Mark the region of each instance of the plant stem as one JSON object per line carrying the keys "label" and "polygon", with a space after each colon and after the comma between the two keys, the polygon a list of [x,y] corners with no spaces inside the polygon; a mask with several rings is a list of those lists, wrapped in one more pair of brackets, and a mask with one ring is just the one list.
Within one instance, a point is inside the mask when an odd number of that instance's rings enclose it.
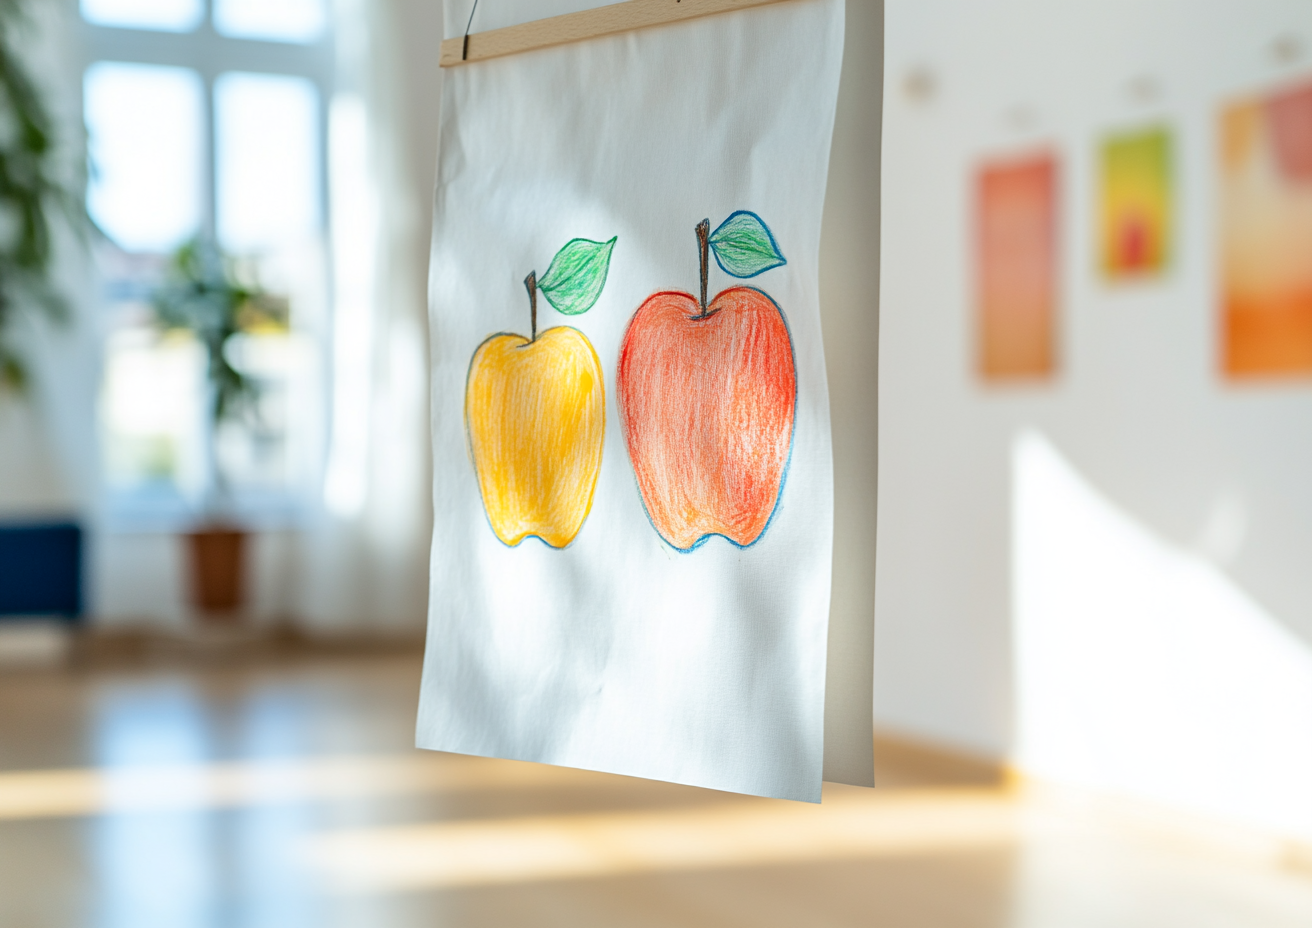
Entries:
{"label": "plant stem", "polygon": [[537,319],[536,300],[537,287],[536,284],[536,272],[532,271],[526,278],[524,282],[530,298],[531,326],[531,334],[530,343],[536,340]]}
{"label": "plant stem", "polygon": [[707,316],[707,308],[708,274],[709,228],[709,219],[704,219],[695,227],[699,245],[700,269],[700,311],[699,318]]}

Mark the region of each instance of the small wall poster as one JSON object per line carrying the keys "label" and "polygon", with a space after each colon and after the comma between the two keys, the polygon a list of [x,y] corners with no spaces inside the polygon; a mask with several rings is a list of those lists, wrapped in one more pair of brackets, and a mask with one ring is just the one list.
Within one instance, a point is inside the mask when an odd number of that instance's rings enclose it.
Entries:
{"label": "small wall poster", "polygon": [[1055,323],[1057,292],[1056,199],[1057,167],[1053,155],[1042,153],[1018,159],[988,163],[980,169],[977,180],[976,209],[978,370],[984,380],[1007,380],[1050,376],[1055,369]]}
{"label": "small wall poster", "polygon": [[1100,263],[1104,275],[1111,280],[1146,276],[1162,271],[1169,263],[1173,230],[1171,172],[1171,135],[1165,127],[1153,128],[1111,136],[1104,140],[1101,149],[1099,220]]}
{"label": "small wall poster", "polygon": [[1312,375],[1312,87],[1311,83],[1280,91],[1264,99],[1241,100],[1224,108],[1220,119],[1223,298],[1221,333],[1223,371],[1233,377]]}
{"label": "small wall poster", "polygon": [[444,81],[431,279],[435,520],[428,638],[417,731],[419,747],[573,766],[768,796],[819,801],[833,522],[832,457],[818,287],[821,218],[843,43],[842,1],[775,4],[449,68]]}

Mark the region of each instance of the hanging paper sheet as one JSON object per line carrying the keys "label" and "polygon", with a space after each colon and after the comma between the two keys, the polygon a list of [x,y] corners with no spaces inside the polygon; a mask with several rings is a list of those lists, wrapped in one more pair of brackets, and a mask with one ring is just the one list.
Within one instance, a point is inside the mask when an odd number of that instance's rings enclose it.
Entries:
{"label": "hanging paper sheet", "polygon": [[566,765],[763,795],[817,801],[820,793],[833,508],[828,402],[818,300],[819,233],[843,42],[842,0],[791,1],[454,67],[445,72],[431,278],[435,516],[429,632],[418,724],[419,747]]}

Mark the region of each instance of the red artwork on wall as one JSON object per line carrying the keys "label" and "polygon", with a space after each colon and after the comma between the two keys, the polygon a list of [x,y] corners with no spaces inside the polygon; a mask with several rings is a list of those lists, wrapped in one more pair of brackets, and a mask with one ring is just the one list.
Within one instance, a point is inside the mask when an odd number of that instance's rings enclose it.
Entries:
{"label": "red artwork on wall", "polygon": [[979,374],[987,381],[1050,376],[1055,370],[1055,325],[1057,294],[1056,163],[1053,155],[1045,153],[1021,159],[985,165],[979,173],[977,191],[977,361]]}

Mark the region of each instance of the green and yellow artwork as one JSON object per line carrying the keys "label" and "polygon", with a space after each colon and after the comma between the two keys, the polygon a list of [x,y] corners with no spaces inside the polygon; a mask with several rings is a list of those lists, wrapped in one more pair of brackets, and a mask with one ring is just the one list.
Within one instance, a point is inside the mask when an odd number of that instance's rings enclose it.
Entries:
{"label": "green and yellow artwork", "polygon": [[1100,265],[1106,277],[1113,279],[1130,278],[1159,273],[1169,265],[1173,243],[1172,190],[1171,175],[1172,144],[1170,131],[1162,125],[1132,132],[1116,134],[1105,139],[1101,148],[1099,211],[1100,219]]}

